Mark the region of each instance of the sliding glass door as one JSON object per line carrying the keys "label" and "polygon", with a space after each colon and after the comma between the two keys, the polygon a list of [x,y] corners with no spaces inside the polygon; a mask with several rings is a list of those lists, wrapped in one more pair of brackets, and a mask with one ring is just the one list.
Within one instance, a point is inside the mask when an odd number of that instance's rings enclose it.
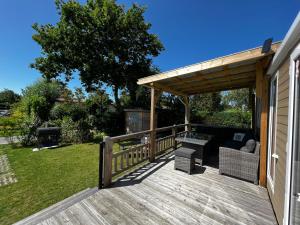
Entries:
{"label": "sliding glass door", "polygon": [[300,129],[300,91],[300,77],[299,79],[300,73],[299,74],[300,66],[300,60],[296,60],[295,72],[296,76],[295,77],[295,89],[294,114],[293,137],[292,153],[291,172],[291,179],[290,202],[290,224],[297,225],[295,224],[300,224]]}

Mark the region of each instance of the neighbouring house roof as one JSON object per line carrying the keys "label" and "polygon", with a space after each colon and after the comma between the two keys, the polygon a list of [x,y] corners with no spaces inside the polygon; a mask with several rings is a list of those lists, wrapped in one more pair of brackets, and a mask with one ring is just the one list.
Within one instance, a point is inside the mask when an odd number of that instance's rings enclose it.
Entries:
{"label": "neighbouring house roof", "polygon": [[267,73],[270,75],[274,74],[279,67],[290,53],[292,49],[296,47],[300,40],[300,11],[290,28],[283,41],[281,45],[277,51],[272,61],[272,63]]}
{"label": "neighbouring house roof", "polygon": [[209,92],[213,92],[255,86],[256,72],[256,66],[257,62],[266,59],[264,65],[266,69],[272,57],[280,45],[280,41],[276,43],[272,44],[270,53],[261,53],[262,47],[259,47],[236,53],[206,61],[173,70],[139,79],[137,83],[144,86],[153,87],[160,90],[169,92],[176,95],[181,95],[183,96]]}

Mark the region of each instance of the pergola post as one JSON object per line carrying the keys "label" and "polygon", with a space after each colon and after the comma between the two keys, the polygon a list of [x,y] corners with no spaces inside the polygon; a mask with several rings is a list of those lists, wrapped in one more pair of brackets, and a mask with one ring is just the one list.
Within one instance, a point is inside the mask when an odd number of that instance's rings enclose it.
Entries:
{"label": "pergola post", "polygon": [[256,115],[255,106],[255,97],[254,92],[252,87],[250,87],[249,90],[249,108],[251,111],[251,127],[254,133],[256,132],[256,123],[255,119]]}
{"label": "pergola post", "polygon": [[185,131],[191,132],[189,131],[191,131],[190,120],[190,105],[189,98],[188,96],[184,96],[183,98],[183,102],[185,107],[185,124],[189,124],[185,126]]}
{"label": "pergola post", "polygon": [[269,98],[268,100],[269,85],[268,78],[264,72],[262,63],[258,62],[256,65],[256,92],[258,101],[260,105],[260,121],[256,121],[261,123],[260,124],[260,142],[261,146],[260,153],[260,158],[259,179],[259,184],[262,186],[266,187],[267,183],[267,150],[268,122],[268,118]]}
{"label": "pergola post", "polygon": [[155,110],[158,98],[159,98],[160,92],[158,91],[153,87],[151,87],[151,100],[150,119],[150,155],[149,153],[150,157],[149,159],[151,163],[152,162],[155,160],[156,146],[156,115]]}

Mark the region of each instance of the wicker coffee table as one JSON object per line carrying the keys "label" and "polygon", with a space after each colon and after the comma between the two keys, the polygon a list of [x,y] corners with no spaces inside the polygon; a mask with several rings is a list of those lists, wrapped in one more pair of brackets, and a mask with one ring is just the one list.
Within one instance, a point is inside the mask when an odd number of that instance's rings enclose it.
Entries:
{"label": "wicker coffee table", "polygon": [[199,135],[196,137],[179,137],[175,139],[178,142],[182,143],[182,147],[186,149],[191,149],[197,151],[194,153],[195,161],[195,162],[201,165],[201,166],[203,165],[204,157],[204,152],[208,147],[208,145],[213,137],[212,135]]}

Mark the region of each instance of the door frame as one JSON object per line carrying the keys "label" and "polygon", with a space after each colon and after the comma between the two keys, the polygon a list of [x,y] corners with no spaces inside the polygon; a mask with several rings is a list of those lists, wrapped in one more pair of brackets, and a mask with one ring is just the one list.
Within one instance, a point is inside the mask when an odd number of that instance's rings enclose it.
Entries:
{"label": "door frame", "polygon": [[[270,97],[269,102],[270,100],[269,109],[269,118],[268,137],[268,145],[267,164],[267,178],[271,188],[271,189],[274,194],[274,189],[276,174],[275,168],[276,164],[276,160],[275,159],[274,166],[273,178],[272,180],[271,173],[271,169],[273,169],[269,167],[273,164],[271,164],[271,160],[274,160],[272,155],[270,154],[272,153],[271,148],[275,145],[275,149],[274,154],[276,154],[276,143],[277,123],[277,116],[278,96],[278,80],[279,72],[277,71],[270,81]],[[273,94],[272,84],[276,79],[276,95],[275,99],[272,99],[274,92]],[[273,117],[274,108],[272,106],[274,101],[276,101],[276,113]],[[274,140],[272,140],[274,135],[276,135],[275,136]],[[275,144],[272,143],[272,141],[275,141]],[[275,125],[273,128],[273,124]],[[274,122],[275,119],[275,124]]]}
{"label": "door frame", "polygon": [[297,44],[299,45],[295,48],[290,56],[289,78],[289,100],[288,121],[288,136],[286,146],[286,155],[287,153],[286,162],[286,174],[285,191],[285,195],[284,214],[283,223],[284,225],[288,225],[289,224],[290,210],[290,199],[291,185],[292,177],[291,179],[292,163],[293,158],[292,160],[293,136],[294,118],[294,114],[295,106],[294,108],[295,86],[295,75],[296,77],[295,70],[296,63],[295,62],[300,56],[300,44]]}

